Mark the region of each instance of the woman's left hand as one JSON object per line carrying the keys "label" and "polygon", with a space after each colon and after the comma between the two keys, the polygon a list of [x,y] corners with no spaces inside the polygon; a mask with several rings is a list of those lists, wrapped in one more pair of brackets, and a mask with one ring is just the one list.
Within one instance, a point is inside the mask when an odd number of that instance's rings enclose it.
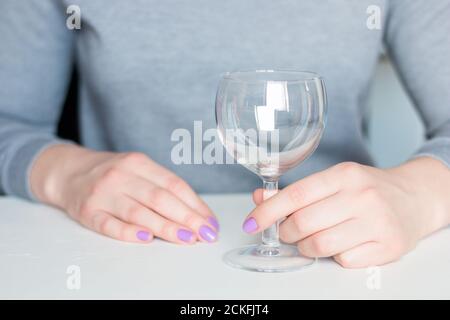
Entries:
{"label": "woman's left hand", "polygon": [[342,163],[293,183],[263,203],[263,193],[261,189],[256,190],[253,197],[257,206],[248,216],[245,230],[251,233],[260,232],[279,219],[286,218],[280,225],[280,238],[287,243],[296,243],[301,253],[311,257],[333,257],[343,267],[356,268],[387,263],[395,260],[413,248],[421,238],[448,224],[450,219],[450,170],[438,161],[431,158],[422,157],[395,168],[384,170],[349,162]]}

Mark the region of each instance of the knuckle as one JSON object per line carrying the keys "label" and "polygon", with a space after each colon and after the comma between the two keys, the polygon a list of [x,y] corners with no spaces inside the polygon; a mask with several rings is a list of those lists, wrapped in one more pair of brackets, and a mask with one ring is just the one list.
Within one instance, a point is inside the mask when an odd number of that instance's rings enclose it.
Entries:
{"label": "knuckle", "polygon": [[302,240],[297,243],[297,247],[299,252],[303,255],[307,256],[308,257],[317,257],[317,254],[311,250],[311,248],[307,245],[307,241],[306,240]]}
{"label": "knuckle", "polygon": [[296,205],[301,203],[305,196],[305,194],[304,190],[300,184],[299,183],[295,183],[288,187],[289,189],[289,193],[288,193],[292,203]]}
{"label": "knuckle", "polygon": [[112,220],[106,217],[100,219],[98,230],[103,234],[107,234],[108,227],[112,221]]}
{"label": "knuckle", "polygon": [[121,175],[121,170],[115,167],[111,167],[107,169],[106,169],[103,174],[100,180],[103,181],[107,182],[111,182],[117,180]]}
{"label": "knuckle", "polygon": [[127,240],[127,227],[123,226],[121,226],[118,231],[118,233],[117,238],[121,240]]}
{"label": "knuckle", "polygon": [[362,192],[362,196],[366,199],[365,200],[371,203],[379,205],[383,204],[383,197],[380,190],[378,188],[372,187],[367,187],[369,188],[365,188]]}
{"label": "knuckle", "polygon": [[89,216],[92,214],[93,210],[93,209],[89,202],[87,201],[83,203],[82,203],[78,211],[77,218],[83,225],[86,225],[88,221]]}
{"label": "knuckle", "polygon": [[306,219],[304,215],[303,215],[299,212],[297,212],[293,214],[293,217],[294,223],[298,231],[301,235],[305,235],[309,233],[309,224],[308,219]]}
{"label": "knuckle", "polygon": [[174,177],[169,177],[167,181],[167,189],[175,193],[182,192],[184,192],[189,188],[187,183],[183,180],[180,178],[176,176],[172,176]]}
{"label": "knuckle", "polygon": [[359,164],[355,162],[351,161],[347,161],[337,164],[336,167],[338,168],[342,171],[352,171],[354,168],[359,166]]}
{"label": "knuckle", "polygon": [[161,236],[167,239],[169,239],[172,232],[172,224],[169,222],[164,222],[161,226],[159,232]]}
{"label": "knuckle", "polygon": [[139,219],[139,215],[141,211],[141,206],[137,204],[133,205],[131,205],[128,209],[125,215],[124,220],[129,222],[136,223]]}
{"label": "knuckle", "polygon": [[164,189],[160,187],[154,186],[149,192],[149,198],[151,202],[153,205],[154,206],[158,208],[159,207],[165,202],[166,202],[167,196],[167,191]]}
{"label": "knuckle", "polygon": [[353,260],[350,255],[344,254],[339,254],[334,257],[335,261],[339,263],[343,268],[351,268],[355,265],[354,264]]}
{"label": "knuckle", "polygon": [[298,241],[296,245],[297,247],[299,252],[303,255],[309,255],[307,254],[309,253],[305,252],[304,247],[304,241],[299,241],[299,243]]}
{"label": "knuckle", "polygon": [[119,164],[127,166],[130,165],[136,165],[141,164],[146,161],[147,161],[148,157],[143,153],[139,152],[129,152],[124,154],[123,154],[121,158],[121,161],[119,161]]}
{"label": "knuckle", "polygon": [[311,241],[311,245],[313,250],[316,255],[321,256],[328,256],[330,251],[330,241],[328,241],[328,237],[323,235],[320,235],[312,237]]}
{"label": "knuckle", "polygon": [[344,162],[337,165],[337,166],[341,173],[347,181],[351,181],[352,184],[359,183],[357,184],[362,184],[368,181],[368,177],[367,173],[364,166],[363,166],[355,162]]}
{"label": "knuckle", "polygon": [[90,216],[90,221],[93,228],[95,230],[101,233],[105,233],[108,221],[108,217],[102,213],[99,212],[99,213],[92,214],[91,218]]}
{"label": "knuckle", "polygon": [[195,225],[196,219],[197,221],[197,216],[192,213],[188,213],[190,214],[186,214],[183,218],[182,224],[186,226],[191,226]]}

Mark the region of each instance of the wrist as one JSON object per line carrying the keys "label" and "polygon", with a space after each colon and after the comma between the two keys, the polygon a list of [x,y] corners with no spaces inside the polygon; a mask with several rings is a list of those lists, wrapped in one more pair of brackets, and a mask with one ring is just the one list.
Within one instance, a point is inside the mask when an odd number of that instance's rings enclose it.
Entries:
{"label": "wrist", "polygon": [[71,190],[73,178],[83,170],[83,168],[97,152],[86,149],[76,145],[66,144],[57,144],[50,147],[43,151],[36,160],[31,170],[30,181],[31,189],[35,197],[42,202],[66,210],[68,195],[73,194]]}
{"label": "wrist", "polygon": [[450,190],[450,170],[443,164],[439,161],[430,157],[421,157],[409,161],[397,167],[388,170],[402,180],[404,186],[414,200],[416,201],[417,211],[419,215],[420,233],[421,238],[443,227],[447,226],[450,222],[450,199],[448,196],[448,190]]}

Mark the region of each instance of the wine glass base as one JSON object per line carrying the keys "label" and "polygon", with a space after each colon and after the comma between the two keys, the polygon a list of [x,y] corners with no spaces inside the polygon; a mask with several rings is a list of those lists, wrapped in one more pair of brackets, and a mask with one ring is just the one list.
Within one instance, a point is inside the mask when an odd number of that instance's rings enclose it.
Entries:
{"label": "wine glass base", "polygon": [[224,261],[230,266],[251,271],[262,272],[287,272],[300,270],[312,265],[318,260],[315,258],[311,258],[301,255],[296,247],[291,245],[281,244],[275,247],[264,245],[252,245],[235,249],[228,252],[224,255]]}

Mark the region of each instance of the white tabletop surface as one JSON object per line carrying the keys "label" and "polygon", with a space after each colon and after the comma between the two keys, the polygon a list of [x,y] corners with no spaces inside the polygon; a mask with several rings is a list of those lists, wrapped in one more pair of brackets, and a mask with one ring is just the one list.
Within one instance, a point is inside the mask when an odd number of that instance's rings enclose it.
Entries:
{"label": "white tabletop surface", "polygon": [[[59,211],[45,206],[7,197],[0,197],[0,298],[7,299],[19,298],[102,299],[259,299],[362,298],[376,299],[387,298],[450,298],[450,228],[445,229],[422,241],[416,249],[397,262],[375,269],[346,270],[329,259],[322,259],[314,266],[303,271],[290,273],[266,274],[233,269],[223,263],[222,256],[228,250],[260,239],[244,235],[240,228],[243,218],[253,207],[250,195],[209,195],[204,198],[218,215],[221,223],[220,242],[213,244],[199,244],[192,246],[178,246],[157,240],[148,245],[125,243],[107,238],[83,228]],[[79,289],[67,286],[71,271],[80,275]]]}

